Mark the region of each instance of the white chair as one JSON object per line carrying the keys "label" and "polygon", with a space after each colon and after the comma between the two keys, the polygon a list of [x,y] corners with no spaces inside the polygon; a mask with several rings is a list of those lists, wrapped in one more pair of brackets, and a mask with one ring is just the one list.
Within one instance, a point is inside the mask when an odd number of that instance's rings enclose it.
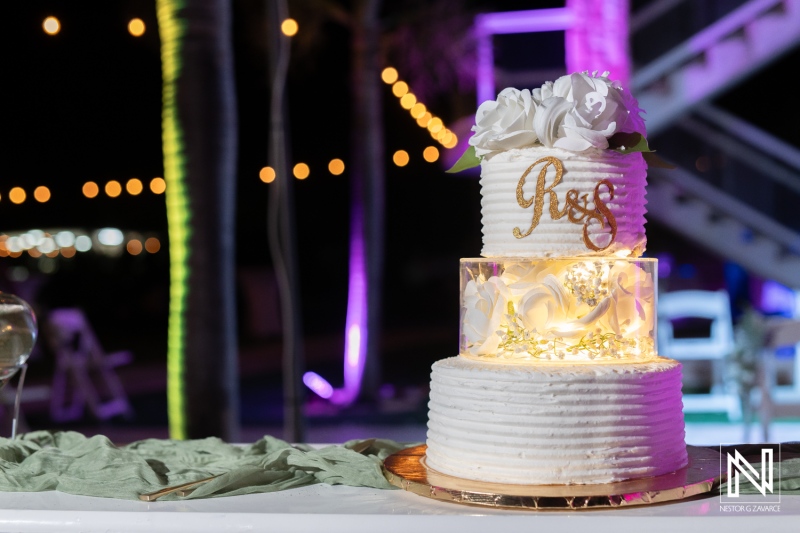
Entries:
{"label": "white chair", "polygon": [[[684,412],[726,412],[730,420],[739,420],[741,416],[741,404],[737,394],[727,388],[724,382],[724,362],[734,348],[733,328],[730,310],[729,296],[726,291],[710,291],[690,290],[659,294],[658,306],[658,345],[660,355],[680,361],[711,361],[712,372],[709,394],[683,394]],[[673,320],[693,318],[710,320],[710,333],[708,337],[675,338]]]}
{"label": "white chair", "polygon": [[764,442],[769,442],[769,427],[773,418],[778,417],[800,417],[800,355],[795,352],[792,381],[791,385],[777,385],[777,363],[775,355],[775,349],[791,346],[796,346],[796,350],[800,348],[800,321],[781,318],[766,319],[766,339],[760,362],[759,379],[760,398],[758,408]]}
{"label": "white chair", "polygon": [[52,385],[50,411],[54,421],[63,422],[81,418],[86,405],[96,418],[103,420],[119,415],[131,415],[132,410],[123,387],[114,369],[118,366],[129,363],[133,356],[128,350],[106,354],[84,314],[80,309],[66,308],[51,311],[48,315],[44,332],[50,348],[56,356],[56,366]]}

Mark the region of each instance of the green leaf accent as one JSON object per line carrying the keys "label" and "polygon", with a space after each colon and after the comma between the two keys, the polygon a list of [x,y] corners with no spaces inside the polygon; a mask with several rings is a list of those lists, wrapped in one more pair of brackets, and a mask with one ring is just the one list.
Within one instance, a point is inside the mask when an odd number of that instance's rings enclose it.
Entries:
{"label": "green leaf accent", "polygon": [[474,146],[470,146],[452,167],[445,172],[450,173],[457,173],[467,169],[479,166],[481,159],[476,155]]}
{"label": "green leaf accent", "polygon": [[615,134],[609,138],[609,148],[620,153],[625,154],[637,152],[652,152],[648,145],[646,138],[642,134],[637,132],[631,133],[620,133]]}
{"label": "green leaf accent", "polygon": [[634,133],[617,133],[609,138],[609,148],[622,154],[641,152],[645,161],[650,168],[656,167],[660,168],[673,169],[677,167],[665,161],[656,155],[655,151],[650,149],[646,139],[641,133],[636,132]]}

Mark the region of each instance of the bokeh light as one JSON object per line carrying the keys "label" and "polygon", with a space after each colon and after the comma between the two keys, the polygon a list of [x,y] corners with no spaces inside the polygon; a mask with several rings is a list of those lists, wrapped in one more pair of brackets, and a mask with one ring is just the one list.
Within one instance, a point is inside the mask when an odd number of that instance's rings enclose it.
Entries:
{"label": "bokeh light", "polygon": [[423,154],[424,160],[431,163],[437,161],[439,158],[439,151],[435,146],[429,146],[424,149]]}
{"label": "bokeh light", "polygon": [[259,175],[260,180],[265,183],[272,183],[276,178],[276,173],[274,169],[269,166],[265,166],[260,170]]}
{"label": "bokeh light", "polygon": [[432,116],[430,112],[425,112],[422,116],[417,119],[417,124],[421,127],[425,128],[431,120]]}
{"label": "bokeh light", "polygon": [[425,105],[420,102],[416,102],[410,110],[410,113],[413,118],[418,119],[425,115],[427,110]]}
{"label": "bokeh light", "polygon": [[452,136],[449,142],[444,142],[443,144],[446,148],[451,149],[456,147],[458,143],[458,140],[457,135],[451,132]]}
{"label": "bokeh light", "polygon": [[427,129],[433,134],[437,133],[444,128],[443,123],[441,119],[437,117],[433,117],[427,125]]}
{"label": "bokeh light", "polygon": [[401,97],[400,102],[401,106],[405,109],[409,110],[417,103],[416,96],[412,93],[409,92]]}
{"label": "bokeh light", "polygon": [[151,238],[146,239],[144,246],[147,252],[153,254],[158,252],[161,248],[161,244],[158,238],[154,237],[149,237]]}
{"label": "bokeh light", "polygon": [[299,28],[298,24],[294,19],[288,18],[281,23],[281,30],[284,35],[291,37],[297,34]]}
{"label": "bokeh light", "polygon": [[44,203],[48,201],[51,197],[51,193],[49,189],[45,186],[40,186],[35,189],[33,194],[35,199],[40,203]]}
{"label": "bokeh light", "polygon": [[135,37],[139,37],[145,33],[145,25],[143,21],[139,18],[133,18],[128,24],[128,30],[131,35]]}
{"label": "bokeh light", "polygon": [[387,84],[392,84],[397,81],[399,76],[398,72],[395,68],[391,67],[387,67],[383,69],[381,75],[381,79]]}
{"label": "bokeh light", "polygon": [[340,159],[337,158],[330,161],[328,165],[328,169],[331,174],[336,176],[340,175],[344,172],[345,168],[344,162]]}
{"label": "bokeh light", "polygon": [[75,247],[71,246],[69,247],[64,247],[60,249],[60,252],[63,257],[67,258],[71,258],[75,256],[76,252],[76,251]]}
{"label": "bokeh light", "polygon": [[393,163],[399,167],[403,167],[407,165],[409,161],[409,154],[404,150],[399,150],[394,153],[393,158]]}
{"label": "bokeh light", "polygon": [[409,87],[406,83],[402,81],[397,81],[399,82],[394,83],[392,87],[392,91],[395,96],[399,98],[403,96],[409,91]]}
{"label": "bokeh light", "polygon": [[85,197],[90,198],[95,198],[99,193],[99,186],[94,182],[90,181],[83,184],[82,191]]}
{"label": "bokeh light", "polygon": [[308,165],[304,163],[297,163],[293,168],[293,174],[297,179],[302,180],[306,179],[310,174],[310,169]]}
{"label": "bokeh light", "polygon": [[12,203],[17,204],[22,204],[26,200],[27,196],[24,190],[20,187],[13,187],[9,192],[9,199]]}
{"label": "bokeh light", "polygon": [[166,188],[166,183],[164,179],[160,177],[156,177],[151,180],[150,185],[150,189],[153,193],[158,194],[163,194]]}
{"label": "bokeh light", "polygon": [[138,255],[142,252],[143,248],[141,241],[137,239],[132,239],[127,242],[126,247],[127,252],[132,255]]}
{"label": "bokeh light", "polygon": [[112,181],[107,182],[104,188],[105,192],[108,196],[113,198],[117,197],[121,194],[122,190],[122,186],[119,182],[115,180],[110,180]]}
{"label": "bokeh light", "polygon": [[128,193],[135,196],[139,194],[143,191],[143,186],[142,181],[136,178],[132,178],[127,181],[126,185],[126,189]]}
{"label": "bokeh light", "polygon": [[60,22],[57,18],[53,16],[49,16],[44,20],[43,24],[43,28],[45,32],[49,35],[55,35],[59,33],[61,26]]}

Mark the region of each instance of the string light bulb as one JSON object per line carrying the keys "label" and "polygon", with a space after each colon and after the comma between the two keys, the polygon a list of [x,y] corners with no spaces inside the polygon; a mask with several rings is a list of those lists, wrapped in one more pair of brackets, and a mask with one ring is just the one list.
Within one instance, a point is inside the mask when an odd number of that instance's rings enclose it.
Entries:
{"label": "string light bulb", "polygon": [[298,33],[299,27],[298,23],[293,18],[286,18],[281,24],[281,30],[283,34],[289,37],[292,37]]}
{"label": "string light bulb", "polygon": [[52,16],[48,16],[43,22],[42,26],[45,32],[49,35],[54,35],[59,34],[61,26],[60,21],[56,17]]}
{"label": "string light bulb", "polygon": [[130,20],[128,24],[128,30],[131,35],[135,37],[141,37],[145,32],[146,27],[143,21],[139,18],[135,18]]}
{"label": "string light bulb", "polygon": [[383,82],[390,85],[396,82],[399,76],[398,72],[395,68],[391,67],[387,67],[383,69],[381,74],[381,78]]}

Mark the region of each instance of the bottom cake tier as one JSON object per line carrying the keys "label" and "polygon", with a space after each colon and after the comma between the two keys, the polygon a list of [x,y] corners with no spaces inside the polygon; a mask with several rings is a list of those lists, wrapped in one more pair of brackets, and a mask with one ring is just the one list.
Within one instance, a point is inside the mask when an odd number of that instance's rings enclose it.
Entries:
{"label": "bottom cake tier", "polygon": [[687,457],[681,394],[681,364],[670,359],[658,358],[645,362],[594,362],[590,363],[538,362],[507,364],[480,361],[460,356],[437,361],[433,366],[430,396],[426,464],[441,473],[472,480],[513,484],[597,484],[665,474],[687,466]]}

